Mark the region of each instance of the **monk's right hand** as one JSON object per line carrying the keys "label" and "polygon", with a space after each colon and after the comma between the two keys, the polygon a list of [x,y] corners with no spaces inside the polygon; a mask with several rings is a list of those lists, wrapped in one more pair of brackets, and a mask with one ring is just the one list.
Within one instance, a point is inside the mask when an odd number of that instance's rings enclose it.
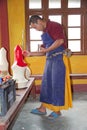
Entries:
{"label": "monk's right hand", "polygon": [[30,56],[30,52],[26,50],[25,49],[22,53],[24,57],[29,56]]}

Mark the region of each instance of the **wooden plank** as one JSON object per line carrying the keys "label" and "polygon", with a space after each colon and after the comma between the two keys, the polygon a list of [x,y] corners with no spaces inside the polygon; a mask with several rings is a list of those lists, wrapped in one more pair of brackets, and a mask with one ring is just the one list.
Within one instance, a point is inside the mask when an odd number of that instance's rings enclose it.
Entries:
{"label": "wooden plank", "polygon": [[74,73],[70,74],[71,79],[87,79],[87,74],[85,73]]}
{"label": "wooden plank", "polygon": [[30,78],[28,82],[29,83],[26,83],[25,89],[16,90],[16,96],[17,94],[16,99],[16,100],[13,104],[11,108],[10,108],[5,116],[0,117],[0,130],[7,130],[8,127],[13,120],[20,109],[24,103],[27,98],[29,94],[29,93],[33,87],[34,81],[35,79],[34,78]]}
{"label": "wooden plank", "polygon": [[[87,73],[71,73],[70,76],[71,79],[87,79]],[[37,80],[41,80],[43,75],[31,75],[31,77],[33,77]]]}

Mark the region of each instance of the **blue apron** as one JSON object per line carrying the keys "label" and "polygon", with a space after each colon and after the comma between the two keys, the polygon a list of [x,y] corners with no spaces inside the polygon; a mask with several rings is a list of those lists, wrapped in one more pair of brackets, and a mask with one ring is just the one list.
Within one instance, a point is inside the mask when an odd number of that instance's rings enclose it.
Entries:
{"label": "blue apron", "polygon": [[[57,106],[62,106],[64,105],[65,89],[65,66],[63,60],[63,56],[64,55],[60,54],[54,57],[50,58],[48,57],[57,52],[61,52],[65,49],[64,48],[61,44],[61,46],[54,50],[47,53],[46,52],[46,56],[49,58],[47,58],[44,72],[42,80],[41,90],[40,97],[40,101],[46,103],[51,104]],[[48,33],[43,33],[41,37],[44,44],[47,49],[54,41],[49,35]]]}

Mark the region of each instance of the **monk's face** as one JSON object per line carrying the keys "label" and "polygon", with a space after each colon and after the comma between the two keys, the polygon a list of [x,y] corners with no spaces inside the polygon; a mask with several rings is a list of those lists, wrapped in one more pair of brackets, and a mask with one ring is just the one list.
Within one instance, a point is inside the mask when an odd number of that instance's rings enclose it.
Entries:
{"label": "monk's face", "polygon": [[38,20],[37,23],[31,23],[30,27],[36,29],[38,31],[43,31],[44,29],[44,24],[42,20]]}

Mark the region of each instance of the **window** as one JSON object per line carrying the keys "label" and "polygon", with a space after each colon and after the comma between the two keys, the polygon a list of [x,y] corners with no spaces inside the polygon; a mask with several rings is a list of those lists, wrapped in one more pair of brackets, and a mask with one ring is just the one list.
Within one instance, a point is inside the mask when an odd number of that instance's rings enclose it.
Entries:
{"label": "window", "polygon": [[48,5],[49,3],[49,8],[57,8],[55,9],[60,8],[61,8],[61,0],[49,0],[48,3],[49,1]]}
{"label": "window", "polygon": [[81,6],[81,0],[68,0],[68,8],[80,8]]}
{"label": "window", "polygon": [[[68,15],[68,48],[72,50],[74,52],[81,52],[81,15]],[[72,21],[75,20],[75,22]]]}
{"label": "window", "polygon": [[48,19],[49,17],[49,19],[59,23],[61,24],[62,22],[62,16],[60,15],[49,15]]}
{"label": "window", "polygon": [[41,9],[41,0],[29,0],[29,9]]}
{"label": "window", "polygon": [[87,54],[87,35],[86,37],[87,31],[87,1],[85,0],[50,0],[25,0],[26,4],[25,2],[26,7],[25,5],[26,13],[25,11],[26,17],[26,46],[28,50],[33,51],[38,51],[39,49],[39,45],[42,44],[41,37],[39,36],[43,33],[30,28],[28,23],[30,15],[36,14],[51,20],[58,22],[63,25],[65,33],[66,33],[67,41],[67,46],[73,53],[74,54]]}
{"label": "window", "polygon": [[42,44],[41,37],[40,37],[42,33],[43,32],[37,31],[34,29],[30,29],[30,50],[34,52],[35,51],[39,51],[39,45]]}

